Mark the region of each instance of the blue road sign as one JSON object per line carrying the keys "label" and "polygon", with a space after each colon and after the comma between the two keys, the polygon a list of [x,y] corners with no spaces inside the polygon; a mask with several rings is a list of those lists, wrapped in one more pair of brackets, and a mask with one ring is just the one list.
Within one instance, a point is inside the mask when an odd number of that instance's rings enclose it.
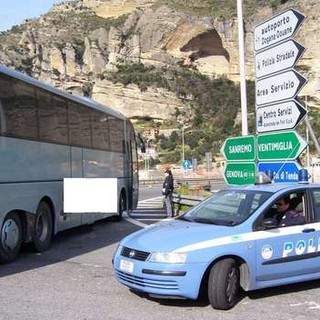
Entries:
{"label": "blue road sign", "polygon": [[258,171],[261,172],[272,171],[273,173],[273,181],[276,182],[298,182],[299,180],[299,170],[303,168],[296,162],[294,161],[289,161],[287,162],[262,162],[258,163]]}
{"label": "blue road sign", "polygon": [[186,169],[190,169],[191,167],[191,162],[188,160],[184,160],[182,166],[183,164],[183,168]]}

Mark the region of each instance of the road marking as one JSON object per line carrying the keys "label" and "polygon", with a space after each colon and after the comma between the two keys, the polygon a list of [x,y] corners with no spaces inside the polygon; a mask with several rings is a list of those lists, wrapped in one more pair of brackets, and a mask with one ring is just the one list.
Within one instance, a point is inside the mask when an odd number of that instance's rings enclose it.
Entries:
{"label": "road marking", "polygon": [[143,228],[146,228],[148,225],[137,220],[133,219],[132,218],[128,216],[127,212],[123,212],[123,216],[124,220],[126,220],[128,222]]}
{"label": "road marking", "polygon": [[150,226],[150,224],[143,223],[142,221],[150,221],[157,222],[166,218],[166,214],[163,208],[163,198],[162,196],[156,197],[139,201],[138,204],[137,209],[130,212],[123,212],[123,218],[128,222],[143,228]]}

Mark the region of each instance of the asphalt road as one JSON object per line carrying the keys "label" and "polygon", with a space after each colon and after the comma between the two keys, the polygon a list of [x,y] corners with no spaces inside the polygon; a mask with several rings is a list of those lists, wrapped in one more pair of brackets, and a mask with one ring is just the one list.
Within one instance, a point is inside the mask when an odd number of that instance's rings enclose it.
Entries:
{"label": "asphalt road", "polygon": [[207,301],[173,300],[158,300],[135,294],[115,280],[112,264],[112,255],[120,238],[142,227],[125,220],[119,223],[110,221],[104,221],[89,227],[78,228],[58,235],[54,240],[50,249],[43,254],[35,254],[25,248],[17,260],[10,264],[0,266],[0,320],[9,320],[46,319],[51,320],[63,319],[74,320],[82,319],[139,320],[189,319],[242,320],[260,319],[285,320],[293,319],[298,320],[320,319],[320,280],[307,283],[253,292],[244,294],[242,299],[232,310],[226,311],[213,310]]}

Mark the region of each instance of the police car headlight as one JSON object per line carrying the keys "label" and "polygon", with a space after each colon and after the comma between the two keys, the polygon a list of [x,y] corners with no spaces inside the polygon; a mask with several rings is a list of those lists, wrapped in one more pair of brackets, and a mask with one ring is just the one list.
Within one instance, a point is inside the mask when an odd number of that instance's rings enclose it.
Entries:
{"label": "police car headlight", "polygon": [[149,258],[150,263],[151,262],[162,263],[170,263],[174,264],[179,263],[185,263],[185,262],[187,258],[187,254],[182,252],[155,252],[154,254],[153,252]]}

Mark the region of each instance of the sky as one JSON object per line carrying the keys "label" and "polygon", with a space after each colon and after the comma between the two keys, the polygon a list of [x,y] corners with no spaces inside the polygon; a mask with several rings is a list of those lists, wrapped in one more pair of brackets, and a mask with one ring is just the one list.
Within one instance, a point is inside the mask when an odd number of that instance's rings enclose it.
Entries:
{"label": "sky", "polygon": [[4,31],[10,29],[12,26],[21,24],[25,19],[32,18],[39,18],[42,14],[46,13],[51,9],[54,4],[62,2],[62,0],[0,0],[0,31]]}

